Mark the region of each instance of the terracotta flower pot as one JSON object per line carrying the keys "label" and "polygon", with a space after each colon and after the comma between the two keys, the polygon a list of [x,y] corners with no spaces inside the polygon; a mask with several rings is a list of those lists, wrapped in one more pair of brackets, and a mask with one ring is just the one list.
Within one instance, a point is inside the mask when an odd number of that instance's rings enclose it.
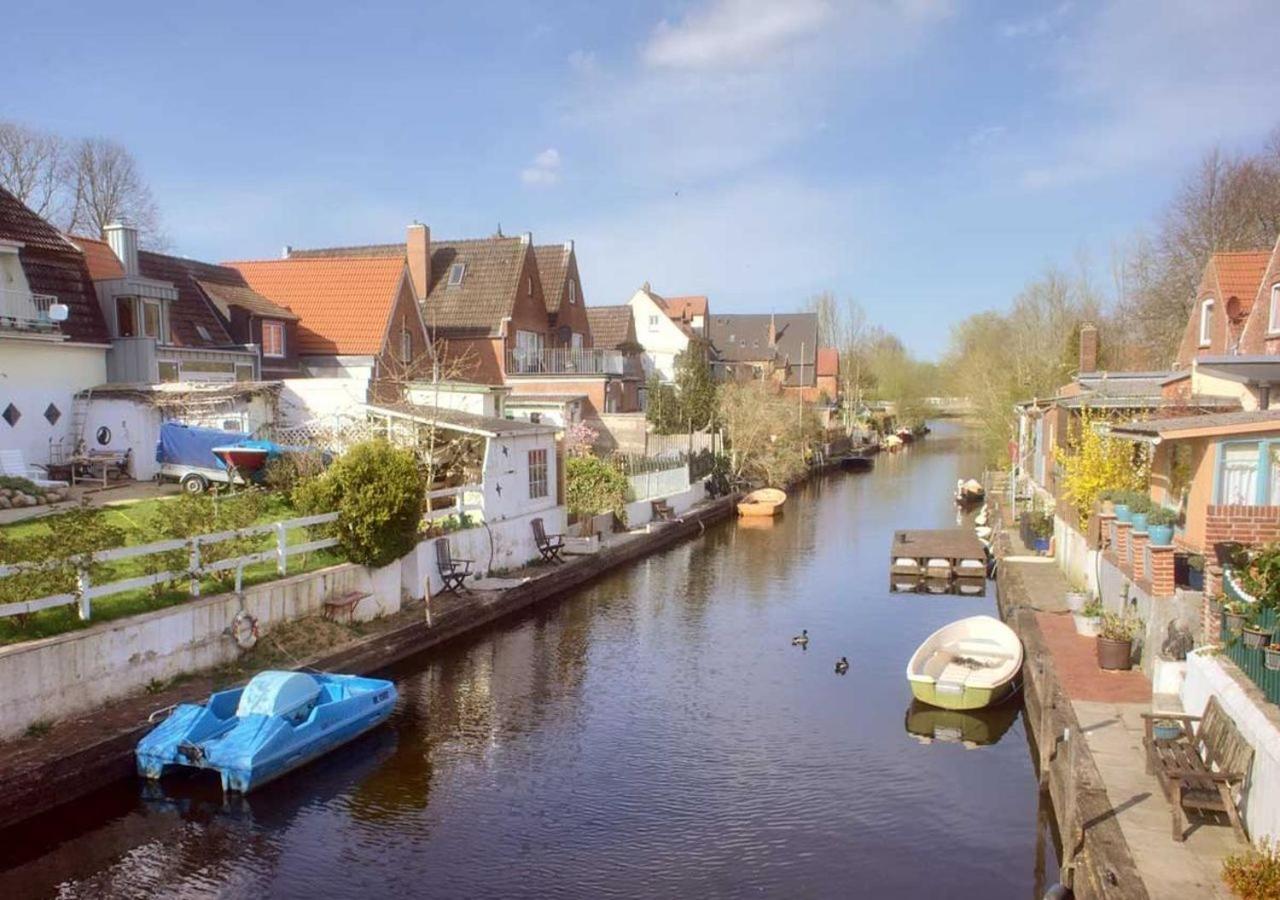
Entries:
{"label": "terracotta flower pot", "polygon": [[1113,640],[1099,636],[1096,640],[1096,650],[1099,667],[1105,670],[1127,670],[1131,669],[1132,640]]}

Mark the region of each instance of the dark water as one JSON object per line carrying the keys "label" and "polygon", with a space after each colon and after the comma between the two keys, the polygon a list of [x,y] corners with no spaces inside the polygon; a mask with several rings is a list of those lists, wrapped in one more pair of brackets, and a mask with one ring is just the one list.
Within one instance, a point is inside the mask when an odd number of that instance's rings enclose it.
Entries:
{"label": "dark water", "polygon": [[[403,698],[392,724],[246,799],[224,804],[217,792],[181,783],[159,799],[143,799],[133,783],[100,791],[75,812],[61,812],[8,835],[0,846],[0,897],[283,896],[597,897],[628,896],[1038,897],[1056,864],[1038,797],[1020,709],[966,721],[912,709],[903,666],[917,643],[947,620],[993,609],[993,599],[889,594],[886,563],[892,529],[955,524],[950,490],[980,465],[946,426],[903,454],[881,457],[870,474],[834,474],[795,492],[779,522],[754,528],[729,523],[541,610],[394,671]],[[995,744],[919,741],[913,729]],[[803,627],[813,636],[807,653],[788,642]],[[853,664],[846,678],[832,672],[841,654]]]}

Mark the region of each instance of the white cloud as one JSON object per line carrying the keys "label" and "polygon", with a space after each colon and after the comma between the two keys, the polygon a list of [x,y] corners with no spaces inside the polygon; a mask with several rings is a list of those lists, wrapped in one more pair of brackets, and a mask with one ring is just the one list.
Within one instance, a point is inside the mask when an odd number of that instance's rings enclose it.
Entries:
{"label": "white cloud", "polygon": [[535,156],[530,165],[523,169],[521,173],[521,180],[525,185],[537,187],[548,187],[556,184],[560,180],[561,158],[557,148],[548,148]]}
{"label": "white cloud", "polygon": [[825,0],[793,0],[785,4],[770,0],[718,0],[705,8],[690,14],[675,26],[665,19],[658,25],[644,52],[645,60],[650,66],[691,69],[751,66],[801,39],[814,36],[834,16],[834,8]]}
{"label": "white cloud", "polygon": [[1018,20],[1005,22],[999,26],[999,32],[1005,39],[1012,39],[1044,36],[1055,30],[1070,13],[1073,8],[1073,4],[1069,2],[1063,2],[1050,10],[1035,16]]}
{"label": "white cloud", "polygon": [[[1276,125],[1275,85],[1280,82],[1280,57],[1266,49],[1280,44],[1280,18],[1275,13],[1273,0],[1221,0],[1210,5],[1194,0],[1131,0],[1107,5],[1061,45],[1053,66],[1059,85],[1051,114],[1062,126],[1049,134],[1046,145],[1030,152],[1020,182],[1030,188],[1063,186],[1187,158],[1220,142],[1228,145],[1256,140]],[[1237,48],[1232,53],[1216,52],[1204,43],[1207,34],[1213,34],[1213,46]]]}

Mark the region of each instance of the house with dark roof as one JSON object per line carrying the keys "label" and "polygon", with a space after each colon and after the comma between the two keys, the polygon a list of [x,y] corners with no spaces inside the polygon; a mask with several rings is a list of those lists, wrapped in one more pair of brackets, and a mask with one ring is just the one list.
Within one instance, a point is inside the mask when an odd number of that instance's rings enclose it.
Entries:
{"label": "house with dark roof", "polygon": [[637,339],[632,308],[626,305],[588,307],[586,311],[591,333],[597,348],[610,350],[621,354],[623,378],[620,382],[619,395],[607,397],[603,412],[637,412],[642,409],[640,392],[644,379],[643,348]]}
{"label": "house with dark roof", "polygon": [[296,355],[291,352],[295,315],[252,291],[234,270],[190,259],[140,250],[135,229],[126,223],[113,223],[105,228],[105,239],[71,235],[69,239],[84,252],[112,347],[108,360],[108,381],[127,383],[249,381],[299,375]]}
{"label": "house with dark roof", "polygon": [[[786,390],[815,403],[821,394],[818,378],[819,335],[817,315],[813,313],[753,314],[716,315],[711,317],[708,334],[713,353],[713,368],[721,379],[768,378],[775,380]],[[832,358],[827,354],[828,369]],[[829,394],[827,399],[835,399],[835,394]]]}
{"label": "house with dark roof", "polygon": [[69,443],[72,431],[74,398],[81,390],[106,382],[108,333],[99,308],[85,253],[6,190],[0,188],[0,449],[20,450],[28,464],[46,464]]}
{"label": "house with dark roof", "polygon": [[[535,248],[531,234],[460,240],[435,240],[426,224],[409,225],[405,243],[312,249],[288,249],[288,259],[299,260],[333,257],[398,259],[406,264],[437,361],[440,377],[450,380],[511,387],[512,394],[558,395],[582,393],[588,396],[589,412],[602,411],[609,393],[622,390],[611,383],[623,379],[621,354],[593,347],[573,243]],[[547,264],[553,298],[549,303],[540,261]]]}

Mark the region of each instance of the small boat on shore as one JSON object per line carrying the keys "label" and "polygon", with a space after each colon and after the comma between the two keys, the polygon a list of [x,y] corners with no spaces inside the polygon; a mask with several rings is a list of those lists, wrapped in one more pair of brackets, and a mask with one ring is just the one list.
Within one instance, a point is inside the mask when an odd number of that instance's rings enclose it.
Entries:
{"label": "small boat on shore", "polygon": [[247,475],[255,473],[265,465],[272,451],[266,446],[232,445],[212,448],[210,452],[217,458],[229,469],[233,469],[242,474]]}
{"label": "small boat on shore", "polygon": [[897,434],[890,434],[885,437],[882,446],[887,450],[891,452],[895,452],[903,446],[904,442]]}
{"label": "small boat on shore", "polygon": [[204,769],[219,772],[224,792],[247,793],[332,750],[384,722],[393,711],[398,694],[393,682],[361,676],[279,671],[259,672],[242,688],[213,693],[206,705],[182,704],[138,743],[135,754],[139,776],[153,780],[174,769]]}
{"label": "small boat on shore", "polygon": [[921,702],[946,709],[968,710],[985,708],[1000,703],[1014,692],[1023,660],[1022,644],[1013,630],[995,618],[980,615],[958,620],[936,631],[919,646],[908,663],[906,673],[914,697]]}
{"label": "small boat on shore", "polygon": [[975,479],[971,479],[957,481],[955,496],[956,503],[961,506],[972,506],[983,502],[985,498],[985,490],[982,484]]}
{"label": "small boat on shore", "polygon": [[841,468],[847,471],[867,471],[873,467],[873,454],[868,450],[853,450],[839,458],[838,462]]}
{"label": "small boat on shore", "polygon": [[916,436],[910,428],[903,427],[896,430],[896,436],[904,443],[912,443],[916,438]]}
{"label": "small boat on shore", "polygon": [[739,516],[749,517],[774,516],[778,514],[786,500],[787,496],[785,492],[776,488],[763,488],[747,494],[743,500],[736,505]]}

